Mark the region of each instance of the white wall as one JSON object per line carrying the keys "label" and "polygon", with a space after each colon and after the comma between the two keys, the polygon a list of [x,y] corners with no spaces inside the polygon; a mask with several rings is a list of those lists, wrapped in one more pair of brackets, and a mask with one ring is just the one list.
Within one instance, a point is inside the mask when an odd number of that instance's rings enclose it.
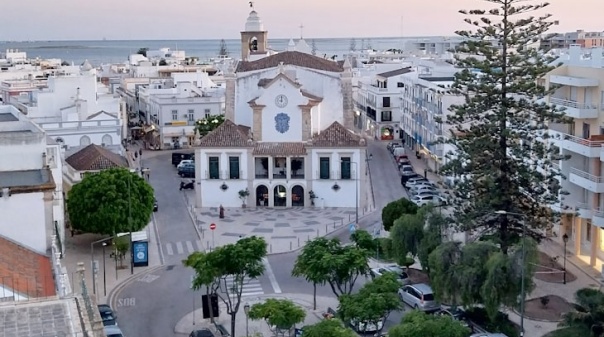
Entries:
{"label": "white wall", "polygon": [[[274,83],[268,88],[264,92],[261,97],[257,100],[257,104],[266,106],[262,112],[262,141],[269,142],[297,142],[302,140],[302,110],[298,105],[303,105],[308,103],[308,99],[301,94],[299,90],[286,80],[282,78]],[[289,123],[289,130],[284,133],[277,132],[275,117],[280,113],[284,113],[290,118]],[[275,98],[281,94],[287,96],[288,104],[283,108],[276,107]]]}
{"label": "white wall", "polygon": [[[318,198],[315,201],[315,206],[336,207],[356,207],[355,195],[356,191],[355,184],[359,184],[359,200],[362,200],[361,196],[365,186],[361,186],[364,182],[364,173],[367,165],[361,157],[359,149],[311,149],[310,154],[311,158],[310,162],[311,166],[312,190]],[[341,158],[350,157],[352,161],[358,164],[351,164],[351,180],[344,180],[340,179],[341,172]],[[330,157],[330,179],[320,179],[320,157]],[[336,192],[332,188],[336,182],[341,188]],[[361,180],[357,180],[360,176]]]}
{"label": "white wall", "polygon": [[7,198],[0,197],[0,234],[6,237],[38,252],[45,254],[47,249],[47,237],[44,201],[44,193],[41,192],[37,193],[14,194]]}
{"label": "white wall", "polygon": [[8,171],[27,170],[40,169],[43,165],[43,159],[42,155],[46,150],[46,144],[41,140],[39,143],[27,144],[0,145],[0,171]]}
{"label": "white wall", "polygon": [[[247,149],[209,149],[205,148],[196,150],[195,160],[196,162],[196,192],[200,198],[198,203],[199,207],[218,207],[221,205],[226,208],[229,207],[241,207],[242,202],[239,198],[238,192],[249,187],[248,178],[253,177],[254,173],[251,169],[252,166]],[[209,179],[209,157],[214,157],[216,156],[220,157],[219,167],[220,175],[220,179]],[[229,157],[234,156],[239,157],[240,179],[229,179]],[[229,187],[225,192],[219,187],[224,183]]]}

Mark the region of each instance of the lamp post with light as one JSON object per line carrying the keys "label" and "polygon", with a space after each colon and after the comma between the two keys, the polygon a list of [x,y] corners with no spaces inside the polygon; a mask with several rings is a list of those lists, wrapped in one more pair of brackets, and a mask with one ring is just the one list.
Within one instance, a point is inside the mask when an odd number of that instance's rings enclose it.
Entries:
{"label": "lamp post with light", "polygon": [[246,337],[249,337],[249,315],[250,307],[249,303],[245,303],[244,307],[244,311],[246,316]]}
{"label": "lamp post with light", "polygon": [[[526,223],[523,222],[522,227],[522,248],[521,258],[522,262],[521,269],[521,292],[520,315],[520,337],[524,337],[524,329],[525,299],[525,269],[526,249],[525,245],[526,231]],[[495,212],[496,214],[505,216],[509,215],[513,215],[518,216],[524,219],[526,215],[519,213],[508,212],[504,210],[500,210]]]}
{"label": "lamp post with light", "polygon": [[566,264],[567,256],[566,258],[567,252],[567,245],[569,238],[567,234],[565,233],[562,238],[563,238],[564,245],[564,249],[563,256],[564,257],[563,268],[564,273],[563,276],[563,284],[566,284],[567,282],[567,277]]}
{"label": "lamp post with light", "polygon": [[107,294],[106,289],[107,291],[106,282],[106,264],[105,247],[107,246],[107,242],[103,242],[102,245],[103,263],[103,278],[104,292],[104,296],[108,295]]}
{"label": "lamp post with light", "polygon": [[[356,173],[355,192],[355,224],[358,225],[359,221],[359,193],[360,175],[358,162],[350,161],[350,162],[341,160],[343,161],[340,162],[345,163],[345,162],[356,165],[355,166]],[[371,159],[372,161],[372,154],[369,154],[368,158],[364,159],[367,164]]]}

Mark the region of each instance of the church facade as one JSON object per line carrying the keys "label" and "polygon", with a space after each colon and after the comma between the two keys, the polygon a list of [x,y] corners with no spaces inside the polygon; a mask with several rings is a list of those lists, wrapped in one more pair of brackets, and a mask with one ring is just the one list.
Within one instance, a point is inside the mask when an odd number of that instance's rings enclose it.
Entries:
{"label": "church facade", "polygon": [[196,153],[197,207],[241,207],[243,203],[250,207],[367,207],[369,203],[366,140],[351,131],[354,119],[352,96],[352,69],[348,62],[340,63],[314,56],[308,53],[290,49],[279,53],[268,50],[267,43],[268,34],[264,29],[257,13],[252,10],[246,24],[246,30],[241,33],[242,49],[241,61],[231,66],[225,77],[226,82],[225,123],[202,139]]}

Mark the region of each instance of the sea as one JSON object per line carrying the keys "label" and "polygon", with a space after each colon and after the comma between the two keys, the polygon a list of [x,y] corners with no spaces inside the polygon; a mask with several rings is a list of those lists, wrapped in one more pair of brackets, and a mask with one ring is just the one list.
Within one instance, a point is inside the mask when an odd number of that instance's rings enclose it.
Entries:
{"label": "sea", "polygon": [[[221,40],[102,40],[78,41],[74,40],[66,41],[0,41],[0,54],[9,49],[14,49],[27,52],[28,58],[53,59],[60,59],[78,65],[88,60],[94,66],[111,63],[124,63],[128,60],[128,56],[135,53],[141,48],[147,48],[151,50],[157,50],[161,48],[169,48],[173,50],[185,50],[186,56],[197,57],[201,60],[208,60],[217,56],[220,50]],[[314,46],[317,56],[329,58],[335,56],[339,59],[352,50],[358,50],[373,49],[377,50],[402,49],[407,41],[432,38],[430,37],[389,37],[381,38],[316,38],[305,39],[309,46]],[[239,39],[229,39],[225,41],[229,55],[237,59],[241,53],[241,43]],[[286,50],[290,39],[269,39],[268,43],[270,48],[277,51]]]}

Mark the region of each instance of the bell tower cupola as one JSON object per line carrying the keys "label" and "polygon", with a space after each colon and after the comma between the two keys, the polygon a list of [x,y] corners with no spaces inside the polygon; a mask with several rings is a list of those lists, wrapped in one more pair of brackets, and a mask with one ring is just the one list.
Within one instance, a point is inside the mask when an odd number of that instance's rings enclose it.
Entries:
{"label": "bell tower cupola", "polygon": [[251,1],[249,6],[253,8],[247,19],[245,26],[245,30],[241,32],[241,42],[242,60],[247,61],[251,55],[258,54],[266,54],[268,50],[268,41],[267,37],[268,33],[264,28],[262,21],[253,7],[253,3]]}

